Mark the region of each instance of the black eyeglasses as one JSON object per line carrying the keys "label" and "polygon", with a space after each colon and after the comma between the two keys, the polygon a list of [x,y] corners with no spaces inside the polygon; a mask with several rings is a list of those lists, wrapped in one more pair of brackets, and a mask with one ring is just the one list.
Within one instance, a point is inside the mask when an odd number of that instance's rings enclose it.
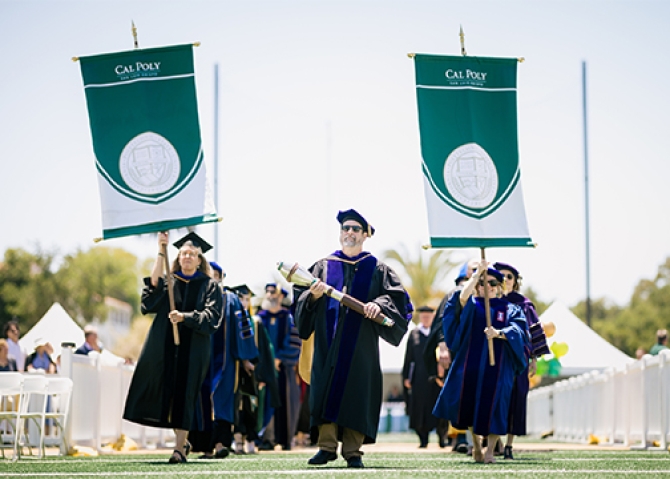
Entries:
{"label": "black eyeglasses", "polygon": [[511,280],[515,279],[514,278],[514,275],[510,273],[508,273],[504,275],[506,279]]}
{"label": "black eyeglasses", "polygon": [[358,233],[362,231],[362,227],[357,225],[342,225],[341,229],[343,230],[341,231],[347,232],[350,230],[354,232],[354,233]]}
{"label": "black eyeglasses", "polygon": [[[495,287],[499,285],[499,283],[497,280],[493,279],[487,281],[488,285],[492,287]],[[483,286],[485,285],[484,281],[479,280],[479,286]]]}

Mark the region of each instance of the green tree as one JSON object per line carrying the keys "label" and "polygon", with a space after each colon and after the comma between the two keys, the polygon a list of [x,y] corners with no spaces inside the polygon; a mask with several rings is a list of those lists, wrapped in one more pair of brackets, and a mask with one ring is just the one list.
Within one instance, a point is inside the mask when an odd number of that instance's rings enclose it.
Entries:
{"label": "green tree", "polygon": [[129,303],[132,307],[135,315],[139,308],[140,273],[140,265],[136,256],[120,248],[111,248],[99,246],[86,251],[78,250],[75,254],[65,256],[63,263],[57,274],[61,303],[71,316],[87,322],[97,319],[102,320],[106,318],[107,309],[104,303],[104,298],[108,296]]}
{"label": "green tree", "polygon": [[406,246],[402,245],[401,250],[391,249],[385,251],[383,255],[384,259],[397,266],[397,270],[415,308],[428,304],[436,306],[446,293],[440,286],[448,274],[458,264],[451,259],[451,251],[441,250],[428,252],[420,249],[415,257],[411,256]]}
{"label": "green tree", "polygon": [[[591,327],[600,335],[612,344],[627,354],[633,356],[637,348],[641,347],[648,350],[655,341],[657,329],[668,328],[670,315],[670,257],[659,267],[656,276],[652,279],[642,279],[637,285],[627,305],[623,307],[617,305],[602,298],[591,301]],[[586,306],[584,300],[571,309],[583,321],[586,315]]]}
{"label": "green tree", "polygon": [[57,289],[55,276],[52,270],[55,253],[41,251],[38,246],[38,251],[34,254],[20,248],[10,248],[5,251],[3,262],[0,266],[0,324],[4,324],[15,317],[19,321],[22,331],[27,331],[37,322],[57,299]]}

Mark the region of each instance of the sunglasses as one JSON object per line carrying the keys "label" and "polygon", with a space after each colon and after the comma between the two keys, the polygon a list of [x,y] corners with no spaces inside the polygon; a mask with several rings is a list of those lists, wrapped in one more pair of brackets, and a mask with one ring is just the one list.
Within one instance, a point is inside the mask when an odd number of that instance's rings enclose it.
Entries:
{"label": "sunglasses", "polygon": [[[493,279],[487,281],[488,285],[492,287],[495,287],[499,285],[499,283],[497,280]],[[479,286],[483,286],[485,285],[484,281],[479,281]]]}
{"label": "sunglasses", "polygon": [[514,275],[510,274],[512,273],[508,273],[504,275],[505,278],[509,280],[513,280],[514,279]]}
{"label": "sunglasses", "polygon": [[342,231],[347,232],[350,230],[354,232],[354,233],[358,233],[362,231],[362,226],[354,225],[344,225],[341,227]]}

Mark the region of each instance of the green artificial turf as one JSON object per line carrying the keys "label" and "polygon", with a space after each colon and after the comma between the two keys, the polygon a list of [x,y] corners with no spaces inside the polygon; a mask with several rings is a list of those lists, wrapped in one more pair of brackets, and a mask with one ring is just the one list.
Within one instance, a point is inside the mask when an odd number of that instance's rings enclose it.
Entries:
{"label": "green artificial turf", "polygon": [[347,477],[394,478],[403,477],[430,478],[441,477],[458,478],[493,477],[497,478],[608,477],[624,478],[653,477],[670,477],[670,454],[666,452],[618,451],[538,451],[519,453],[514,461],[505,461],[501,458],[493,465],[475,464],[469,456],[444,452],[418,453],[411,451],[404,453],[381,453],[370,452],[364,456],[365,470],[346,469],[346,462],[340,458],[322,467],[307,466],[307,460],[315,451],[301,453],[268,453],[256,455],[234,456],[221,460],[206,460],[190,459],[187,464],[170,465],[166,462],[169,454],[131,455],[116,455],[75,458],[71,457],[25,458],[17,462],[0,461],[0,478],[70,477],[125,478],[203,478],[214,477],[267,478],[308,477],[331,478]]}

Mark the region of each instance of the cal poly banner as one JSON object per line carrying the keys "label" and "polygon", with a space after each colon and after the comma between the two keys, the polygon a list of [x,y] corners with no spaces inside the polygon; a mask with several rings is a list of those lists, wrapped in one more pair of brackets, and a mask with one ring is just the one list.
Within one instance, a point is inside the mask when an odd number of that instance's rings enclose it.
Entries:
{"label": "cal poly banner", "polygon": [[103,234],[104,239],[184,227],[218,220],[208,183],[203,156],[197,107],[192,45],[185,45],[127,51],[80,58],[101,195]]}
{"label": "cal poly banner", "polygon": [[432,247],[532,246],[527,224],[520,178],[518,154],[516,100],[516,77],[517,59],[425,55],[417,54],[415,58],[416,85],[423,172]]}

